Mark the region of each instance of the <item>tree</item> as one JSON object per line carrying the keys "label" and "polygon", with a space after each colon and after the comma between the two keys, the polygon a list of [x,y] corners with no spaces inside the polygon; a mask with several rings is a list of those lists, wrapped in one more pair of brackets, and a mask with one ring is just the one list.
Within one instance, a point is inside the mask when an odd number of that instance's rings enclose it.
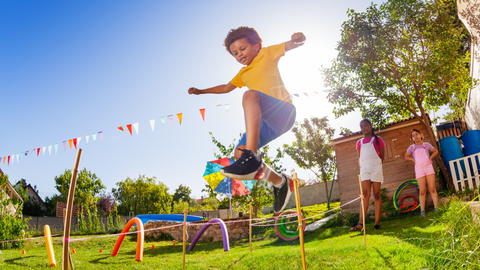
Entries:
{"label": "tree", "polygon": [[97,203],[97,210],[102,212],[101,213],[104,215],[108,215],[114,211],[115,209],[115,199],[111,193],[105,193],[100,195],[98,200]]}
{"label": "tree", "polygon": [[189,187],[182,185],[180,185],[176,190],[174,194],[173,195],[173,202],[177,202],[179,201],[186,202],[190,202],[191,198],[190,199],[191,190]]}
{"label": "tree", "polygon": [[155,176],[151,178],[141,175],[136,179],[128,178],[120,182],[116,183],[117,188],[112,188],[112,193],[118,203],[117,210],[120,215],[128,215],[132,211],[135,215],[144,214],[160,214],[164,213],[166,214],[170,213],[171,209],[172,195],[168,193],[168,187],[160,181],[156,183],[157,180]]}
{"label": "tree", "polygon": [[[334,114],[338,117],[359,109],[364,117],[370,119],[374,125],[383,126],[390,120],[399,120],[414,117],[423,125],[431,138],[435,138],[427,113],[438,110],[440,106],[451,105],[454,109],[465,100],[466,94],[472,86],[472,80],[468,74],[469,54],[465,50],[465,28],[457,23],[455,1],[451,0],[426,1],[408,0],[391,0],[379,6],[372,4],[364,13],[358,13],[352,10],[347,11],[349,19],[342,24],[341,39],[337,47],[338,55],[333,61],[331,68],[322,68],[326,86],[333,89],[328,95],[329,101],[335,105]],[[441,158],[437,155],[437,162],[446,177],[450,188],[453,188],[453,182]]]}
{"label": "tree", "polygon": [[291,157],[299,167],[309,170],[314,173],[317,178],[326,182],[332,180],[335,168],[335,158],[333,154],[333,146],[329,145],[330,141],[333,139],[335,129],[329,126],[327,117],[320,118],[316,117],[313,117],[309,120],[305,118],[302,124],[296,123],[292,130],[296,139],[291,145],[285,144],[283,146],[285,153]]}
{"label": "tree", "polygon": [[[101,181],[101,179],[96,176],[96,174],[86,170],[86,168],[84,168],[78,173],[75,191],[74,204],[77,205],[82,205],[91,208],[95,207],[98,197],[95,196],[99,194],[106,188]],[[60,175],[55,177],[55,187],[60,193],[63,202],[67,201],[71,178],[72,176],[72,171],[69,169]]]}
{"label": "tree", "polygon": [[[247,205],[251,202],[254,209],[255,216],[257,216],[258,211],[267,205],[273,203],[274,199],[268,186],[267,181],[259,179],[250,192],[250,194],[244,195],[239,195],[237,194],[232,197],[232,203],[246,209]],[[286,170],[280,163],[280,159],[284,157],[283,153],[278,147],[276,150],[276,155],[272,156],[268,156],[269,146],[267,145],[260,149],[264,154],[262,158],[264,163],[270,166],[275,172],[282,172]],[[211,132],[212,142],[216,145],[220,153],[214,153],[215,158],[220,159],[224,157],[228,157],[235,161],[234,152],[236,146],[235,139],[229,146],[225,146],[215,138]]]}

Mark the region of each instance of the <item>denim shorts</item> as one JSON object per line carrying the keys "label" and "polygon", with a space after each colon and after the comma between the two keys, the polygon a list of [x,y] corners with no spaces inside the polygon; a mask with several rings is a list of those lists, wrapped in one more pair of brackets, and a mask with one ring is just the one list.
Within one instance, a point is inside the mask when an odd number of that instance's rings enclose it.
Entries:
{"label": "denim shorts", "polygon": [[[294,105],[257,91],[260,95],[261,101],[260,105],[262,114],[262,118],[259,142],[258,147],[259,149],[286,132],[289,131],[295,122],[296,114],[296,109]],[[237,145],[246,145],[246,131]]]}

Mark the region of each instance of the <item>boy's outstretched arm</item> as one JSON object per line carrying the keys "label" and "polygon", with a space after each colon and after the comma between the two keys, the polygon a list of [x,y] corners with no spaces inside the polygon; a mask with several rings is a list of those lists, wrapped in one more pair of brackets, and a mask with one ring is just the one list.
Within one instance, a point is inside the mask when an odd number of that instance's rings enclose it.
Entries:
{"label": "boy's outstretched arm", "polygon": [[285,51],[289,51],[290,50],[298,47],[303,45],[306,39],[305,35],[303,33],[299,32],[300,33],[294,33],[292,36],[290,41],[285,42]]}
{"label": "boy's outstretched arm", "polygon": [[202,94],[221,94],[230,92],[236,88],[233,84],[229,82],[229,83],[205,89],[198,89],[194,87],[189,88],[188,91],[189,94],[193,94],[197,95]]}

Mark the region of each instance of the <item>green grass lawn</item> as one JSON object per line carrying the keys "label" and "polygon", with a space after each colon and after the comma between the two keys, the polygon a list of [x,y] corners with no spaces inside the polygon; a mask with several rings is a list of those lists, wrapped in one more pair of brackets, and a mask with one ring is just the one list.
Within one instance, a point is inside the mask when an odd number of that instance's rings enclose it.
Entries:
{"label": "green grass lawn", "polygon": [[[367,233],[367,246],[363,247],[363,233],[355,232],[348,232],[349,227],[321,228],[313,232],[307,232],[305,236],[305,248],[307,267],[311,269],[425,269],[437,262],[437,268],[442,269],[438,262],[442,255],[440,251],[436,252],[437,245],[431,245],[445,234],[447,225],[434,221],[441,214],[428,214],[426,219],[419,219],[419,213],[415,212],[382,221],[381,231],[373,231],[373,223],[366,225]],[[250,253],[248,239],[230,243],[231,250],[224,253],[222,242],[208,243],[197,243],[193,252],[186,252],[186,269],[301,269],[301,261],[299,241],[283,241],[274,235],[272,228],[266,229],[256,228],[255,237],[263,239],[253,243],[253,252]],[[112,237],[73,242],[69,245],[77,252],[72,257],[75,269],[182,269],[182,245],[178,242],[175,247],[172,242],[145,242],[143,262],[135,262],[135,252],[136,244],[134,236],[126,236],[117,256],[112,257],[111,252],[118,237]],[[26,255],[22,255],[21,249],[3,250],[0,256],[0,269],[48,269],[48,258],[43,239],[28,242],[25,248]],[[55,256],[58,268],[61,264],[61,238],[56,237],[54,241]],[[86,236],[78,236],[72,238],[82,238]],[[102,249],[103,253],[98,252]]]}

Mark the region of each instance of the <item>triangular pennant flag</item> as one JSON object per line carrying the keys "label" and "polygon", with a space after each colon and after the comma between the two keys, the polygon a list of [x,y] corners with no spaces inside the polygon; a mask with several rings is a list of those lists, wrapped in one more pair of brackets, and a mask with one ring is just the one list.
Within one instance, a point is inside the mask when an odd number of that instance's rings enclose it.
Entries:
{"label": "triangular pennant flag", "polygon": [[203,121],[205,121],[205,108],[201,109],[200,110],[200,111]]}
{"label": "triangular pennant flag", "polygon": [[103,131],[98,132],[99,136],[100,134],[101,141],[103,141]]}
{"label": "triangular pennant flag", "polygon": [[46,147],[45,145],[42,149],[42,155],[46,154],[45,153]]}
{"label": "triangular pennant flag", "polygon": [[[74,144],[75,149],[77,149],[77,138],[75,138],[70,141],[73,141],[73,146]],[[70,148],[72,148],[71,145],[70,143]]]}
{"label": "triangular pennant flag", "polygon": [[293,94],[294,96],[299,97],[300,97],[299,94]]}
{"label": "triangular pennant flag", "polygon": [[48,147],[49,155],[51,155],[51,153],[52,145],[49,145]]}
{"label": "triangular pennant flag", "polygon": [[129,125],[126,125],[131,135],[132,135],[132,124],[127,124]]}
{"label": "triangular pennant flag", "polygon": [[5,164],[5,162],[6,158],[4,156],[3,158],[3,164]]}
{"label": "triangular pennant flag", "polygon": [[290,98],[293,100],[294,99],[292,94],[290,94]]}
{"label": "triangular pennant flag", "polygon": [[226,104],[225,106],[224,104],[224,107],[227,113],[228,113],[228,112],[230,108],[230,104]]}
{"label": "triangular pennant flag", "polygon": [[123,126],[118,127],[116,128],[119,129],[119,130],[124,131]]}
{"label": "triangular pennant flag", "polygon": [[166,117],[167,116],[164,116],[160,118],[160,120],[163,126],[164,124],[165,126]]}
{"label": "triangular pennant flag", "polygon": [[181,126],[182,121],[182,117],[183,113],[178,113],[177,116],[178,119]]}
{"label": "triangular pennant flag", "polygon": [[30,151],[26,151],[25,154],[25,156],[27,156],[29,152]]}
{"label": "triangular pennant flag", "polygon": [[64,141],[62,142],[64,147],[64,151],[66,151],[66,141]]}
{"label": "triangular pennant flag", "polygon": [[319,94],[317,91],[313,91],[314,93]]}
{"label": "triangular pennant flag", "polygon": [[80,148],[80,145],[81,137],[78,137],[77,140],[77,144]]}
{"label": "triangular pennant flag", "polygon": [[40,148],[37,148],[37,158],[39,156]]}
{"label": "triangular pennant flag", "polygon": [[150,124],[152,129],[152,131],[154,131],[155,121],[155,119],[151,119],[153,120],[150,120]]}
{"label": "triangular pennant flag", "polygon": [[168,115],[167,117],[171,126],[172,123],[173,115]]}
{"label": "triangular pennant flag", "polygon": [[57,154],[58,147],[58,143],[56,143],[55,146],[55,154]]}
{"label": "triangular pennant flag", "polygon": [[307,93],[302,93],[305,95],[308,97],[309,97]]}
{"label": "triangular pennant flag", "polygon": [[19,163],[20,155],[18,154],[16,155],[17,159],[17,165]]}
{"label": "triangular pennant flag", "polygon": [[138,135],[138,124],[139,126],[138,122],[133,124],[132,124],[135,130],[137,135]]}
{"label": "triangular pennant flag", "polygon": [[8,160],[7,165],[9,165],[10,161],[10,156],[8,156]]}
{"label": "triangular pennant flag", "polygon": [[86,143],[88,146],[89,139],[89,135],[86,135]]}
{"label": "triangular pennant flag", "polygon": [[20,159],[24,154],[24,152],[21,152],[20,155]]}
{"label": "triangular pennant flag", "polygon": [[69,146],[71,150],[72,148],[72,139],[68,140]]}
{"label": "triangular pennant flag", "polygon": [[93,138],[94,142],[96,142],[96,138],[97,134],[95,133],[92,134],[92,140]]}
{"label": "triangular pennant flag", "polygon": [[216,107],[217,105],[217,107],[222,105],[216,98],[215,100],[217,104]]}

